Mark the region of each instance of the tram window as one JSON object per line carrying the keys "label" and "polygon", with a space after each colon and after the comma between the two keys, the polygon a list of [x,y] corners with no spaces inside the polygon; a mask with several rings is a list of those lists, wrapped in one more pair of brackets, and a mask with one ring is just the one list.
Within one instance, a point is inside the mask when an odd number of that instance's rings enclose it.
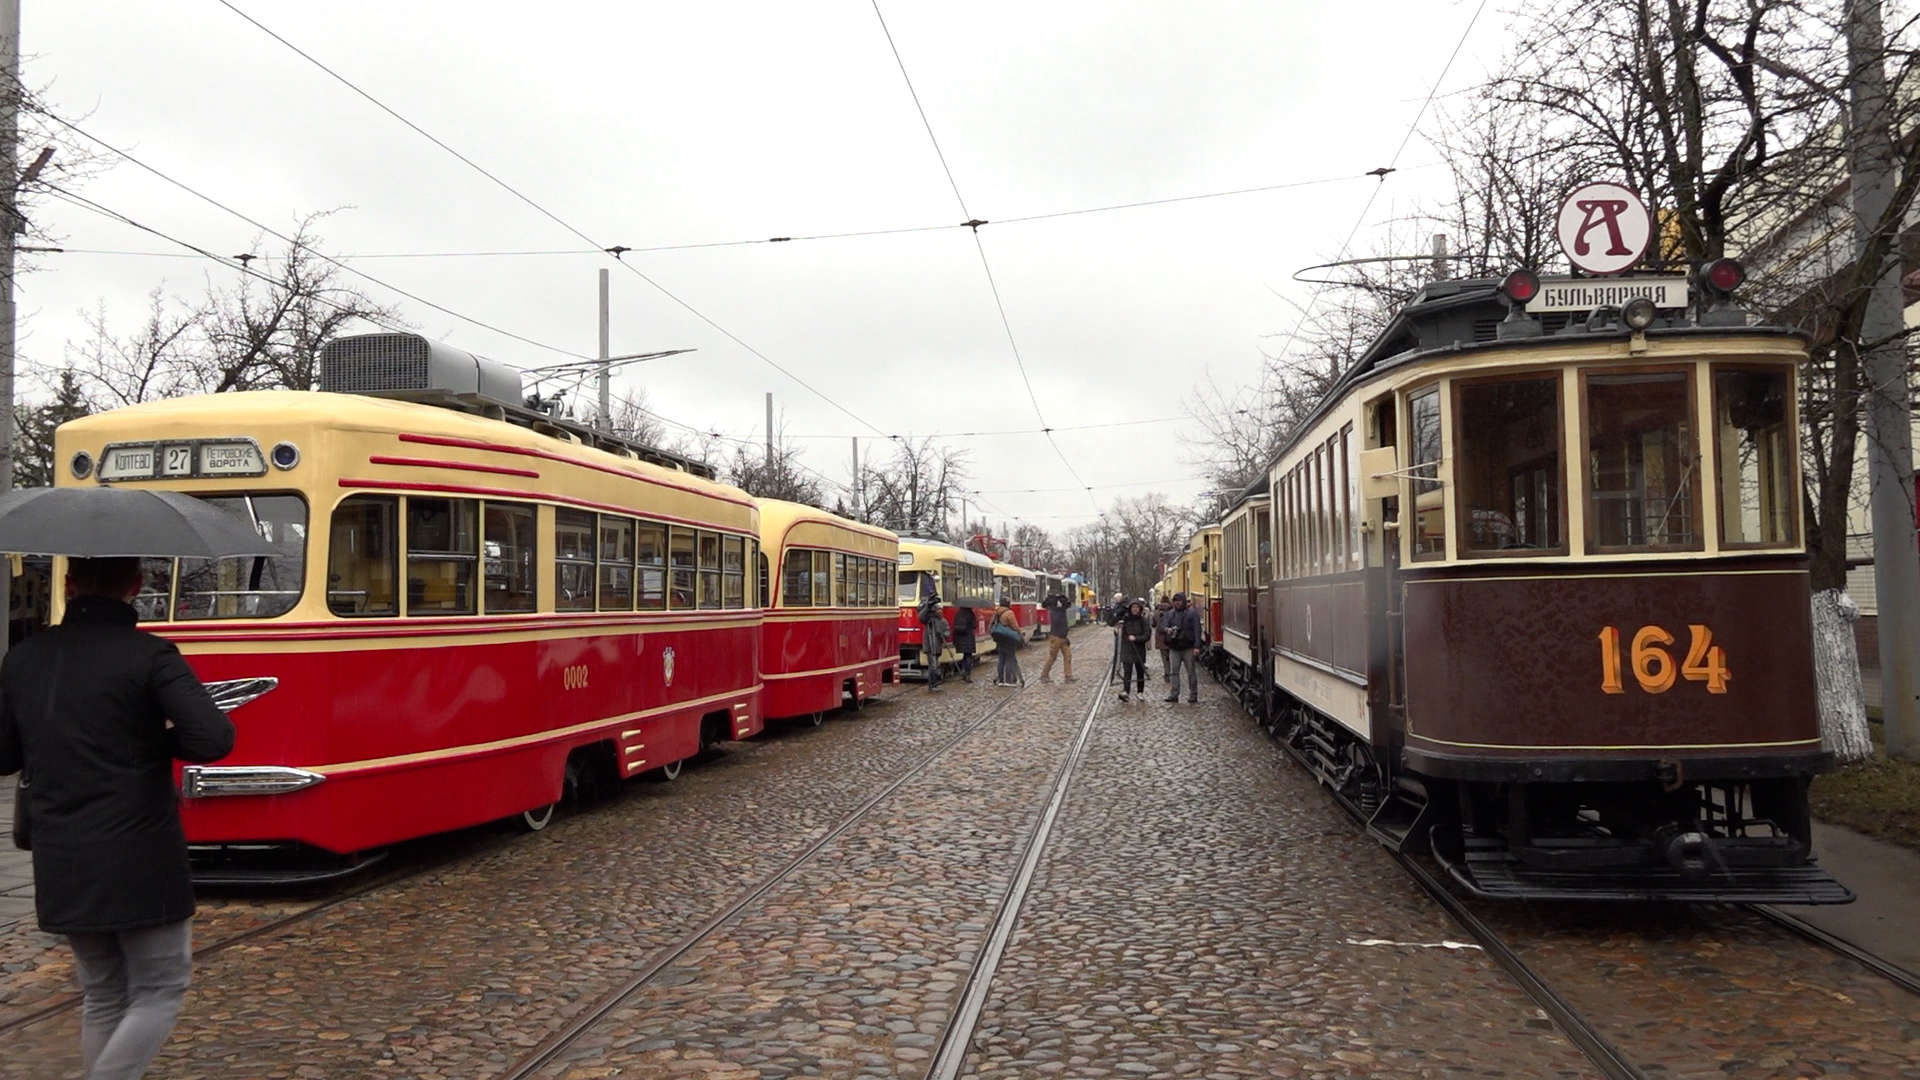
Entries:
{"label": "tram window", "polygon": [[793,548],[785,551],[782,581],[782,607],[811,607],[811,554],[804,549]]}
{"label": "tram window", "polygon": [[832,564],[832,581],[833,587],[832,606],[844,608],[850,606],[847,558],[844,553],[835,552],[831,554]]}
{"label": "tram window", "polygon": [[636,559],[638,566],[638,609],[655,611],[667,609],[667,526],[643,521],[638,524],[636,535]]}
{"label": "tram window", "polygon": [[770,606],[771,587],[769,559],[763,549],[758,556],[759,571],[758,590],[754,607],[765,607]]}
{"label": "tram window", "polygon": [[862,557],[855,556],[849,558],[849,569],[851,577],[850,594],[850,606],[863,607],[867,605],[870,581],[869,579],[870,561]]}
{"label": "tram window", "polygon": [[918,588],[919,576],[918,572],[907,570],[900,570],[898,574],[898,583],[897,598],[899,607],[917,607],[918,599]]}
{"label": "tram window", "polygon": [[1723,545],[1780,545],[1794,540],[1793,443],[1788,404],[1790,399],[1788,373],[1778,370],[1716,370],[1714,376],[1716,443],[1719,471],[1719,513]]}
{"label": "tram window", "polygon": [[599,609],[605,611],[631,611],[634,607],[635,523],[633,519],[602,514],[599,519]]}
{"label": "tram window", "polygon": [[229,513],[276,548],[275,556],[209,559],[181,558],[178,563],[173,616],[176,621],[218,618],[257,618],[278,616],[291,610],[297,603],[303,587],[307,528],[307,507],[303,497],[289,494],[267,495],[237,494],[201,496],[202,501]]}
{"label": "tram window", "polygon": [[1349,551],[1349,568],[1360,569],[1363,564],[1363,552],[1359,526],[1362,504],[1360,496],[1359,475],[1360,471],[1358,437],[1352,425],[1348,424],[1342,430],[1343,463],[1342,467],[1345,484],[1344,494],[1347,510],[1347,540]]}
{"label": "tram window", "polygon": [[695,584],[696,578],[695,535],[693,530],[674,526],[669,532],[670,607],[675,610],[686,610],[695,608]]}
{"label": "tram window", "polygon": [[830,570],[831,566],[830,553],[825,551],[812,551],[812,605],[818,607],[829,607],[832,602]]}
{"label": "tram window", "polygon": [[1560,378],[1552,375],[1456,383],[1455,408],[1455,477],[1458,496],[1459,549],[1463,556],[1509,551],[1563,550]]}
{"label": "tram window", "polygon": [[174,560],[169,558],[144,557],[140,560],[142,579],[141,587],[133,602],[138,621],[167,621],[172,598],[172,582],[174,574]]}
{"label": "tram window", "polygon": [[1409,397],[1407,406],[1410,445],[1408,473],[1412,476],[1413,503],[1415,518],[1412,540],[1414,560],[1444,558],[1446,521],[1445,492],[1440,479],[1442,452],[1440,398],[1438,388],[1431,388]]}
{"label": "tram window", "polygon": [[488,501],[484,504],[482,542],[485,559],[483,604],[485,613],[523,613],[536,611],[536,511],[532,505]]}
{"label": "tram window", "polygon": [[407,557],[407,615],[476,613],[474,579],[478,553],[477,502],[470,500],[411,496],[406,499]]}
{"label": "tram window", "polygon": [[1597,551],[1698,548],[1702,540],[1695,524],[1698,492],[1697,455],[1691,432],[1689,378],[1686,370],[1616,375],[1591,374],[1586,377],[1588,520],[1590,547]]}
{"label": "tram window", "polygon": [[740,609],[746,607],[745,596],[745,570],[746,564],[745,541],[739,536],[727,536],[723,538],[722,592],[723,606],[728,609]]}
{"label": "tram window", "polygon": [[[327,597],[330,612],[351,617],[392,616],[399,614],[397,589],[397,528],[398,500],[395,496],[355,495],[343,500],[333,511],[330,528]],[[147,574],[148,586],[164,587],[164,583]]]}
{"label": "tram window", "polygon": [[703,530],[698,532],[698,607],[702,609],[718,609],[722,607],[720,541],[719,534]]}
{"label": "tram window", "polygon": [[562,508],[555,511],[556,609],[563,611],[592,611],[595,607],[595,565],[596,515],[590,512]]}
{"label": "tram window", "polygon": [[1257,549],[1256,573],[1254,584],[1258,586],[1265,586],[1273,580],[1272,519],[1269,506],[1260,508],[1254,515],[1254,537]]}

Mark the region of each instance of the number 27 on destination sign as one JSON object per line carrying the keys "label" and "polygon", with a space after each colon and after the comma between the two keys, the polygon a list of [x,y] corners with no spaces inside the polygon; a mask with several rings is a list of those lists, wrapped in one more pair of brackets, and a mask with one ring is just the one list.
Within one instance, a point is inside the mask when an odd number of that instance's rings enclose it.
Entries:
{"label": "number 27 on destination sign", "polygon": [[[1690,639],[1684,662],[1676,666],[1673,656],[1666,647],[1675,644],[1676,637],[1657,625],[1642,626],[1633,636],[1630,647],[1632,676],[1644,692],[1661,695],[1674,687],[1678,677],[1705,683],[1710,694],[1725,694],[1732,676],[1727,667],[1724,649],[1712,643],[1711,629],[1702,624],[1688,624]],[[1598,635],[1601,653],[1602,691],[1609,694],[1625,694],[1622,669],[1621,632],[1616,626],[1605,626]]]}

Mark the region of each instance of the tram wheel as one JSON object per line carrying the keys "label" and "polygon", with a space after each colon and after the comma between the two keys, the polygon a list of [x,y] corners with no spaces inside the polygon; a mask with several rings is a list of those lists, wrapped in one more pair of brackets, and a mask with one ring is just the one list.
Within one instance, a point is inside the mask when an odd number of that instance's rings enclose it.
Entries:
{"label": "tram wheel", "polygon": [[517,815],[514,820],[521,830],[530,833],[536,833],[545,829],[553,821],[558,805],[558,801],[549,803],[544,806],[526,810]]}
{"label": "tram wheel", "polygon": [[813,711],[808,718],[811,726],[816,728],[821,727],[824,723],[826,713],[823,711]]}
{"label": "tram wheel", "polygon": [[657,771],[660,778],[666,781],[676,780],[681,774],[685,759],[680,759],[660,767]]}

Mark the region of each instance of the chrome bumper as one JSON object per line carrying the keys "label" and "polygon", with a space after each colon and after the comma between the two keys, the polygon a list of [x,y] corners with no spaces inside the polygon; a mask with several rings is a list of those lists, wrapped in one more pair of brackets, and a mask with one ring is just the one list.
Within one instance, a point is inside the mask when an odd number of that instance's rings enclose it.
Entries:
{"label": "chrome bumper", "polygon": [[324,774],[292,767],[270,766],[213,766],[192,765],[182,768],[181,795],[189,799],[243,795],[268,795],[288,793],[316,785],[326,779]]}

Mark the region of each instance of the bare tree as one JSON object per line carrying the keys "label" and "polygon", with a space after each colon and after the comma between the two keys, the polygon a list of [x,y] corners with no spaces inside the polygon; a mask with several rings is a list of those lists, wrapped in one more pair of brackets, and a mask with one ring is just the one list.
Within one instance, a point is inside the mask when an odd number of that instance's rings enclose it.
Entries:
{"label": "bare tree", "polygon": [[820,507],[825,507],[827,495],[820,477],[805,466],[800,457],[800,450],[785,434],[784,417],[777,431],[770,456],[763,448],[736,443],[733,460],[727,472],[728,481],[755,497],[785,500]]}
{"label": "bare tree", "polygon": [[612,434],[644,446],[665,448],[668,440],[666,425],[659,416],[650,410],[647,396],[644,388],[621,393],[615,400],[611,420]]}
{"label": "bare tree", "polygon": [[913,440],[903,439],[896,441],[891,459],[879,469],[863,467],[860,481],[868,520],[900,533],[936,537],[946,535],[949,517],[957,507],[961,486],[968,477],[965,452],[934,444],[931,439]]}

